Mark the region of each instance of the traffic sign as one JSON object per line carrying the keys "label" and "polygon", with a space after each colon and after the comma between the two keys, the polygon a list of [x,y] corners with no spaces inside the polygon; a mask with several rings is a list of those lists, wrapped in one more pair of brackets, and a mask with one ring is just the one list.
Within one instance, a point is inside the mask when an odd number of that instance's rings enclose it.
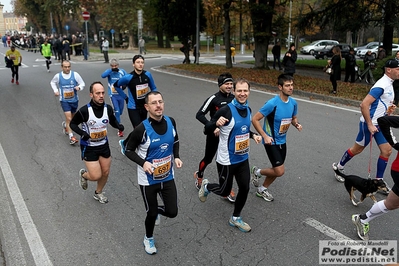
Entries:
{"label": "traffic sign", "polygon": [[65,29],[68,31],[70,27],[68,26],[70,25],[65,25]]}
{"label": "traffic sign", "polygon": [[89,20],[90,18],[90,13],[86,11],[84,11],[83,13],[82,11],[82,16],[85,21]]}
{"label": "traffic sign", "polygon": [[114,31],[116,30],[112,29],[110,30],[111,34],[114,34],[116,32]]}

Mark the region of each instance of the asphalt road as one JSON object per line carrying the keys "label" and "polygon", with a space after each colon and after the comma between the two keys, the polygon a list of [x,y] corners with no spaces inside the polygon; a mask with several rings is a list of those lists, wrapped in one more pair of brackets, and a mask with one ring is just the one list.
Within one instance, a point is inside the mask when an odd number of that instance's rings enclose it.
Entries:
{"label": "asphalt road", "polygon": [[[353,213],[366,212],[372,205],[370,198],[358,207],[352,206],[343,185],[335,180],[331,166],[354,141],[360,114],[357,108],[324,104],[296,97],[299,104],[298,118],[303,127],[302,133],[290,128],[288,135],[288,150],[285,175],[277,180],[269,189],[275,198],[274,202],[267,202],[255,196],[255,188],[251,187],[250,194],[241,217],[252,226],[252,231],[246,234],[228,225],[228,221],[233,209],[232,204],[212,194],[205,203],[201,203],[193,183],[193,173],[203,155],[205,139],[201,125],[195,118],[195,113],[206,98],[218,89],[216,83],[163,72],[158,66],[177,62],[168,56],[146,59],[146,69],[151,70],[158,88],[165,97],[165,114],[176,118],[183,168],[175,170],[179,197],[179,215],[173,219],[163,218],[154,233],[158,254],[150,256],[144,252],[143,245],[145,211],[136,176],[136,165],[120,154],[116,130],[110,129],[110,143],[113,159],[110,177],[105,191],[110,203],[102,205],[93,199],[95,185],[90,182],[88,191],[83,191],[78,184],[78,172],[84,165],[80,158],[80,148],[71,146],[61,130],[62,113],[49,85],[51,78],[61,69],[58,63],[53,63],[51,73],[45,71],[44,62],[39,54],[23,52],[24,60],[19,86],[9,83],[10,74],[8,69],[0,69],[2,84],[0,91],[0,163],[0,237],[5,265],[260,265],[318,265],[319,240],[344,239],[358,239],[350,218]],[[72,70],[79,72],[88,86],[80,94],[80,106],[89,101],[88,84],[100,79],[100,74],[109,66],[100,61],[86,62],[72,60]],[[397,227],[399,212],[395,211],[371,222],[371,240],[398,240]],[[352,160],[346,168],[347,172],[367,177],[370,155],[373,175],[378,153],[374,144],[371,156],[369,150]],[[263,147],[251,142],[250,163],[260,166],[270,166]],[[254,113],[274,94],[257,91],[255,86],[248,99]],[[216,182],[216,168],[214,162],[206,171],[206,177]],[[127,131],[132,129],[126,113],[121,117]],[[131,60],[121,61],[121,67],[130,72]],[[393,185],[388,170],[385,175],[388,183]],[[385,197],[377,194],[378,200]]]}

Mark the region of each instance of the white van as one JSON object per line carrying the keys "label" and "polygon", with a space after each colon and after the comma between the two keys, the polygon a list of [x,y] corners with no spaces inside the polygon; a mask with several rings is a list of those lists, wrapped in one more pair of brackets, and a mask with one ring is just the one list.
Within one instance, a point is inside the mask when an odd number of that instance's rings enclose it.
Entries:
{"label": "white van", "polygon": [[313,55],[315,51],[325,48],[327,46],[333,46],[339,43],[338,41],[332,40],[320,40],[312,42],[312,43],[301,48],[300,52],[303,54],[308,54]]}

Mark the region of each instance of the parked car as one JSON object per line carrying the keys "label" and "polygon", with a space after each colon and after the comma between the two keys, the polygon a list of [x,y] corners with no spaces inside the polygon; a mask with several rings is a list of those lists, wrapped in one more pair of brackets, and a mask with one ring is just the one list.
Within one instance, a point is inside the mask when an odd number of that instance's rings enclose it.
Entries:
{"label": "parked car", "polygon": [[[358,56],[361,58],[363,58],[367,52],[368,51],[370,50],[372,55],[376,58],[377,58],[378,54],[379,45],[377,44],[375,45],[374,45],[368,49],[362,49],[357,51],[356,54]],[[398,50],[399,52],[399,44],[392,44],[392,54],[395,54]]]}
{"label": "parked car", "polygon": [[315,51],[320,50],[326,47],[327,46],[332,46],[337,44],[340,42],[333,40],[319,40],[312,42],[312,43],[301,48],[300,51],[303,54],[309,54],[313,55]]}
{"label": "parked car", "polygon": [[[370,42],[361,46],[357,47],[354,48],[355,52],[355,54],[358,50],[365,49],[369,49],[374,46],[377,45],[379,45],[379,42]],[[381,45],[383,44],[381,41]]]}
{"label": "parked car", "polygon": [[317,59],[325,59],[330,58],[334,55],[333,54],[332,50],[334,46],[338,46],[341,50],[341,54],[343,58],[350,53],[349,52],[349,51],[352,47],[348,44],[343,43],[339,43],[339,44],[332,46],[328,46],[328,48],[317,51],[314,53],[314,57]]}

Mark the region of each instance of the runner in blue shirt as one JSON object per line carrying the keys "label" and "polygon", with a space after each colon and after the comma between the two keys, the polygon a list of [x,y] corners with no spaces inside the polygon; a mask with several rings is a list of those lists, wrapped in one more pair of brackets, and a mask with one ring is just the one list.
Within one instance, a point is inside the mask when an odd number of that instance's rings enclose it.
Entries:
{"label": "runner in blue shirt", "polygon": [[[108,94],[110,98],[114,108],[115,117],[120,124],[121,122],[120,118],[123,113],[125,100],[128,100],[126,95],[122,90],[118,92],[114,87],[113,84],[128,73],[123,69],[119,69],[119,63],[117,59],[111,59],[110,64],[111,68],[104,71],[101,76],[103,78],[108,78]],[[118,136],[123,138],[123,131],[118,130]]]}
{"label": "runner in blue shirt", "polygon": [[[252,123],[254,127],[262,137],[265,149],[272,166],[271,168],[263,168],[261,169],[255,166],[251,168],[252,177],[251,182],[258,188],[256,195],[267,201],[273,201],[274,199],[268,188],[274,182],[276,178],[281,176],[285,173],[284,163],[286,156],[286,135],[290,126],[293,125],[298,131],[302,131],[302,126],[298,123],[297,114],[297,103],[291,96],[293,93],[293,77],[286,74],[281,74],[278,78],[278,86],[280,93],[265,103],[263,107],[256,113],[252,119]],[[259,180],[262,176],[266,176],[262,186],[259,186]],[[262,128],[260,120],[264,119],[264,124]]]}

